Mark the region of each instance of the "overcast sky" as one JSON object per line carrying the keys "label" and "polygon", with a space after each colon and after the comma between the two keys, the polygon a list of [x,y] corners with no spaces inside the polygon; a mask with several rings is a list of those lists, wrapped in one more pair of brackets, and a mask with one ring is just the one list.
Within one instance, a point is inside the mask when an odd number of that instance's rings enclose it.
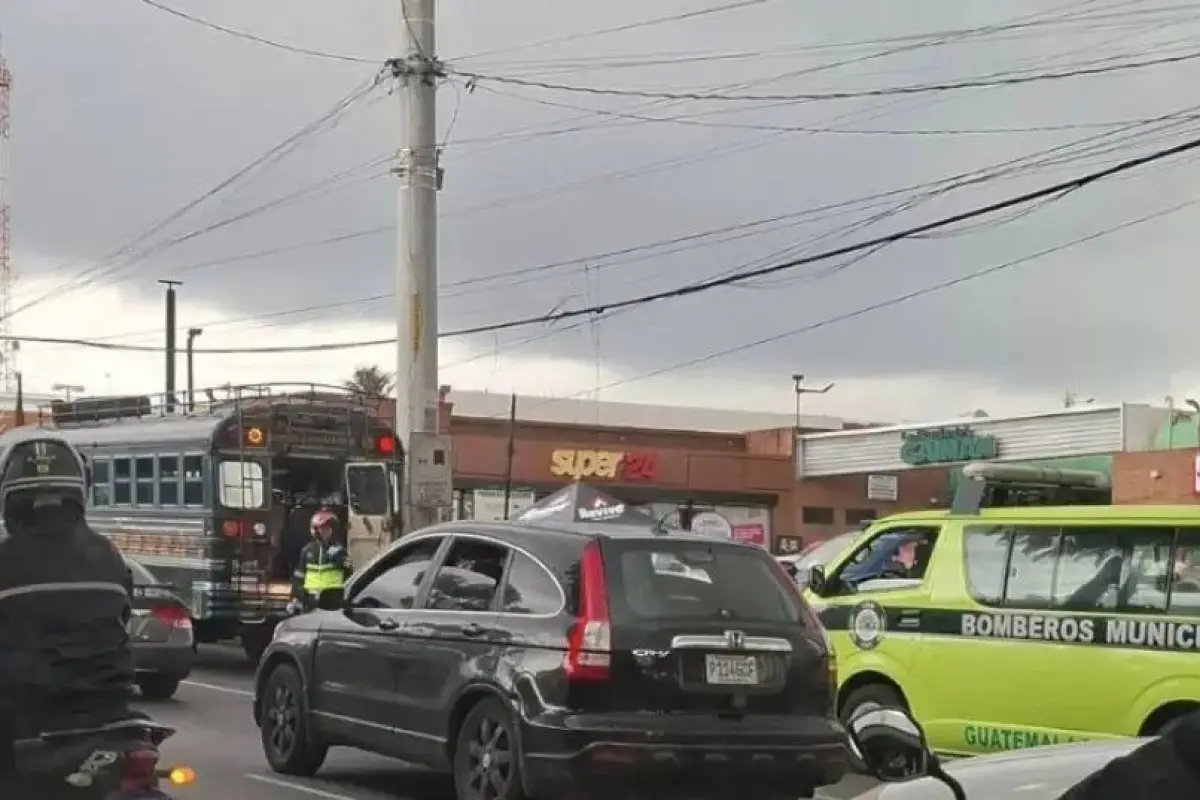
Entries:
{"label": "overcast sky", "polygon": [[[1200,136],[1193,61],[1007,85],[806,102],[788,97],[1072,72],[1190,55],[1200,38],[1200,7],[1161,0],[1010,0],[1004,3],[859,0],[854,9],[828,0],[769,0],[695,18],[632,27],[635,23],[731,3],[724,1],[443,0],[439,5],[439,52],[453,70],[483,74],[474,91],[452,78],[438,92],[446,184],[441,196],[442,330],[619,300],[884,234],[1062,181]],[[161,278],[180,278],[180,325],[205,327],[197,347],[250,347],[377,339],[395,334],[394,306],[388,297],[395,281],[394,180],[383,173],[397,132],[396,97],[383,85],[272,164],[216,194],[152,236],[137,240],[152,224],[204,194],[362,86],[399,47],[398,2],[380,0],[163,0],[202,19],[289,45],[362,59],[339,60],[291,53],[196,25],[135,0],[21,0],[0,4],[3,50],[13,74],[10,201],[18,306],[49,296],[12,317],[14,333],[161,345]],[[838,387],[805,403],[814,412],[881,419],[930,419],[984,408],[995,414],[1052,407],[1067,390],[1108,402],[1200,394],[1191,311],[1199,291],[1196,158],[1187,153],[1036,205],[893,245],[851,264],[844,258],[587,322],[443,340],[443,382],[462,388],[583,396],[682,404],[788,410],[793,371]],[[65,381],[101,391],[159,391],[163,356],[26,344],[20,358],[32,390]],[[197,355],[197,383],[342,379],[358,364],[393,365],[391,347],[301,355]],[[796,334],[786,333],[1056,247],[1056,252],[923,296]],[[726,99],[677,101],[514,85],[491,76],[595,90],[724,94]],[[928,184],[965,174],[989,176],[931,199]],[[777,341],[705,361],[714,353],[778,335]]]}

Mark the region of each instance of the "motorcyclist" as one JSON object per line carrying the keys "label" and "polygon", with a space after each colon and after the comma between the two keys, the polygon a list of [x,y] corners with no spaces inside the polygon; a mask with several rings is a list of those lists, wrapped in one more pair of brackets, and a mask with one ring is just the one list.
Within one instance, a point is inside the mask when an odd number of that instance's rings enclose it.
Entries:
{"label": "motorcyclist", "polygon": [[15,782],[14,743],[49,732],[89,728],[141,716],[130,709],[134,674],[126,625],[130,616],[131,574],[120,552],[107,539],[91,530],[83,518],[89,484],[86,463],[78,451],[51,430],[19,428],[0,435],[0,509],[6,534],[0,539],[0,786]]}
{"label": "motorcyclist", "polygon": [[313,605],[317,596],[323,590],[341,588],[353,569],[346,547],[335,541],[336,515],[323,507],[312,516],[310,526],[313,539],[302,550],[293,575],[292,598],[288,606],[288,614],[294,615]]}
{"label": "motorcyclist", "polygon": [[1062,794],[1058,800],[1129,800],[1133,798],[1152,798],[1156,800],[1191,800],[1200,797],[1200,711],[1193,711],[1173,724],[1161,735],[1126,755],[1115,759]]}

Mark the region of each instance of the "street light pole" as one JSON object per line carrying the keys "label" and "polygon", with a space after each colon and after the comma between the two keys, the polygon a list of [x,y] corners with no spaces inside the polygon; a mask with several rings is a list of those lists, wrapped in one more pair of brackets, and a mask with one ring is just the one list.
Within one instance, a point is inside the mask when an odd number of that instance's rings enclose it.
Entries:
{"label": "street light pole", "polygon": [[203,328],[189,328],[187,332],[186,345],[186,374],[187,388],[188,410],[190,412],[194,411],[194,340],[203,333]]}
{"label": "street light pole", "polygon": [[831,382],[818,389],[804,387],[805,376],[799,373],[791,375],[794,383],[795,401],[795,417],[794,424],[798,434],[801,427],[801,396],[804,394],[824,394],[830,391],[836,385]]}

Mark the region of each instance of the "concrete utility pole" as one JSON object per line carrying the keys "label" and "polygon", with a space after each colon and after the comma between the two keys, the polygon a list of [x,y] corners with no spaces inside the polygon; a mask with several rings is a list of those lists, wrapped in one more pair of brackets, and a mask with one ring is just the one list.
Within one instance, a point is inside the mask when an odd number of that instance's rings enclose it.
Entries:
{"label": "concrete utility pole", "polygon": [[176,400],[175,392],[176,388],[176,359],[177,355],[176,334],[176,287],[181,286],[181,281],[161,278],[158,282],[166,287],[165,304],[165,393],[164,409],[166,413],[174,413]]}
{"label": "concrete utility pole", "polygon": [[438,194],[442,182],[437,139],[436,91],[444,69],[436,57],[435,0],[400,0],[400,27],[403,55],[389,63],[400,85],[400,145],[393,170],[399,180],[398,193],[396,298],[397,302],[396,427],[403,439],[407,458],[404,528],[409,531],[438,522],[438,510],[451,504],[452,494],[448,445],[438,435],[438,306],[437,302]]}

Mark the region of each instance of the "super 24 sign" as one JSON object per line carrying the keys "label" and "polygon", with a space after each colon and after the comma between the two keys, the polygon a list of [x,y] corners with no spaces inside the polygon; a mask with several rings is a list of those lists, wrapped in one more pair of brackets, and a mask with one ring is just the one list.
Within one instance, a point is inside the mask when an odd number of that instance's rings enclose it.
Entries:
{"label": "super 24 sign", "polygon": [[642,452],[622,452],[587,450],[557,450],[552,453],[550,471],[551,475],[579,480],[586,478],[595,478],[636,482],[645,482],[653,480],[657,462],[655,454]]}

